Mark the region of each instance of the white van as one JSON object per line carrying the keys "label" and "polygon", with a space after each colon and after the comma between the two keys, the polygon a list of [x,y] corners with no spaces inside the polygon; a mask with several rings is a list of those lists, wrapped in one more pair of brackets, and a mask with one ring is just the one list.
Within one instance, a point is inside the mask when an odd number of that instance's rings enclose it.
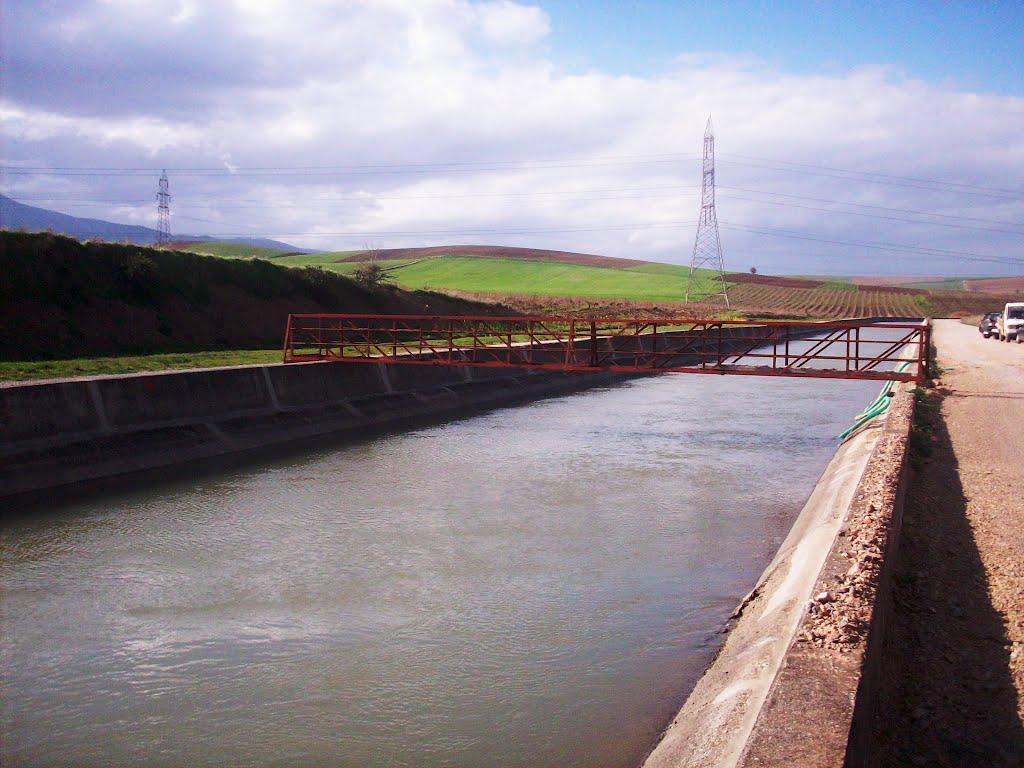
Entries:
{"label": "white van", "polygon": [[1024,302],[1013,302],[1006,304],[1000,317],[997,322],[997,337],[1002,341],[1009,341],[1015,338],[1018,343],[1024,343],[1024,309]]}

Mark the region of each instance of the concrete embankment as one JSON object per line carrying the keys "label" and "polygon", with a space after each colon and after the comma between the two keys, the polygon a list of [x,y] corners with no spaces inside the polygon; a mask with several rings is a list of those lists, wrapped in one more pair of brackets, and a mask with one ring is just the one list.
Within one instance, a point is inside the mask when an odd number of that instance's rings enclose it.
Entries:
{"label": "concrete embankment", "polygon": [[726,642],[645,763],[645,768],[732,768],[736,766],[867,766],[866,740],[881,669],[880,659],[892,610],[889,586],[900,531],[907,448],[913,412],[913,385],[898,385],[886,418],[873,420],[843,443],[821,477],[783,545],[750,594],[737,609]]}
{"label": "concrete embankment", "polygon": [[531,372],[518,369],[483,369],[362,364],[304,363],[104,377],[0,387],[0,458],[0,496],[22,496],[47,489],[251,451],[326,436],[355,437],[375,429],[395,427],[415,419],[457,416],[470,411],[558,393],[613,380],[612,374],[576,375]]}
{"label": "concrete embankment", "polygon": [[[372,430],[396,428],[413,420],[451,418],[470,412],[622,380],[622,373],[561,373],[524,368],[497,368],[351,363],[302,363],[7,384],[0,387],[0,497],[29,497],[51,488],[74,486],[117,476],[241,454],[316,438],[357,437]],[[740,349],[756,330],[748,327],[729,327],[721,333]]]}

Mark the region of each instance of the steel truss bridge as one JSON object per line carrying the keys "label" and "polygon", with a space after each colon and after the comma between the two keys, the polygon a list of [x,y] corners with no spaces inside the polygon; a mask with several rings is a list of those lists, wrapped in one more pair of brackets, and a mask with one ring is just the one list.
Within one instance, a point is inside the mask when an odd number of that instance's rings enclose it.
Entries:
{"label": "steel truss bridge", "polygon": [[704,320],[688,318],[595,318],[539,316],[446,316],[347,314],[291,314],[288,319],[283,350],[284,363],[327,361],[349,364],[362,363],[532,369],[567,372],[682,373],[911,381],[921,381],[927,375],[930,345],[929,321],[850,320],[821,322]]}

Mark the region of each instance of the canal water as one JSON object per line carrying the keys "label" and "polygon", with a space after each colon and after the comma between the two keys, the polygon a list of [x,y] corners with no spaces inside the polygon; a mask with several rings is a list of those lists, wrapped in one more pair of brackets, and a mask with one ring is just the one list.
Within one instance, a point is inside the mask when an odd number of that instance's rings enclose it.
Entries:
{"label": "canal water", "polygon": [[497,411],[337,448],[64,505],[44,515],[3,521],[0,531],[2,765],[309,766],[501,766],[617,768],[640,762],[719,647],[722,624],[770,559],[837,446],[836,436],[877,393],[878,383],[666,375]]}

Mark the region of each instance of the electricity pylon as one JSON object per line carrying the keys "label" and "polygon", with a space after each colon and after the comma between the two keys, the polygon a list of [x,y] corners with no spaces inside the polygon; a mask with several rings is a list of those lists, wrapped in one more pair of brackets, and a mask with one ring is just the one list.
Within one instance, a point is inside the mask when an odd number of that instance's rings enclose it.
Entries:
{"label": "electricity pylon", "polygon": [[169,244],[170,240],[170,202],[171,196],[169,192],[169,182],[165,171],[163,171],[158,184],[158,191],[157,195],[158,211],[157,241],[159,245],[164,246]]}
{"label": "electricity pylon", "polygon": [[[715,207],[715,180],[714,137],[711,119],[709,115],[704,138],[701,208],[685,294],[684,302],[698,301],[721,297],[726,307],[730,307],[724,270],[724,262]],[[718,273],[711,278],[711,284],[705,292],[696,290],[697,284],[705,282],[698,276],[698,283],[694,283],[695,271],[701,268],[708,268]]]}

